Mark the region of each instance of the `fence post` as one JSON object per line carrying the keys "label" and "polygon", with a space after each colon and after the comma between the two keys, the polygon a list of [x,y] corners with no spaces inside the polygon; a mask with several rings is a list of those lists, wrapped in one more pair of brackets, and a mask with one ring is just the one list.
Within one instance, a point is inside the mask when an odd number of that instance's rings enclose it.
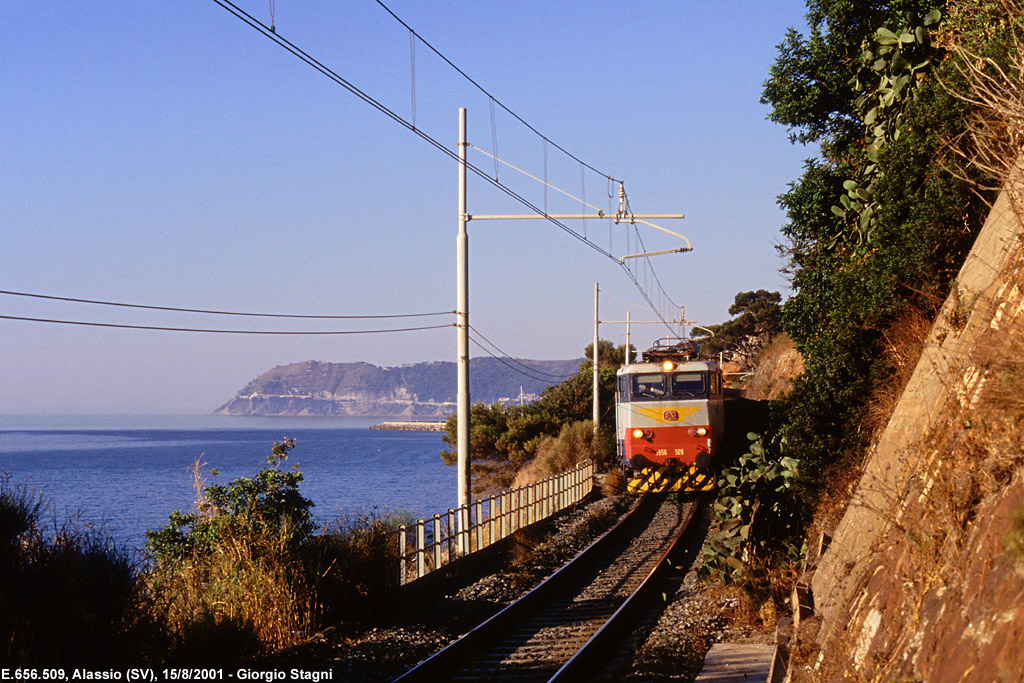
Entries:
{"label": "fence post", "polygon": [[540,519],[545,519],[549,513],[548,507],[549,499],[549,493],[550,477],[543,479],[540,483],[540,492],[541,496],[540,509]]}
{"label": "fence post", "polygon": [[496,498],[493,494],[488,499],[488,524],[487,528],[488,532],[487,537],[487,544],[489,545],[494,543],[497,539],[495,538],[496,528],[495,512]]}
{"label": "fence post", "polygon": [[550,482],[550,478],[546,478],[540,482],[540,492],[541,498],[539,508],[540,515],[539,519],[543,519],[547,517],[548,499],[548,491]]}
{"label": "fence post", "polygon": [[522,526],[522,486],[515,489],[515,503],[512,507],[511,513],[515,515],[512,519],[512,531],[518,531]]}
{"label": "fence post", "polygon": [[425,531],[423,519],[417,519],[417,541],[416,545],[417,559],[417,578],[422,578],[425,574]]}
{"label": "fence post", "polygon": [[502,539],[509,535],[509,511],[511,500],[511,492],[505,492],[500,495],[501,514],[500,521],[500,535]]}
{"label": "fence post", "polygon": [[540,521],[543,510],[543,481],[534,484],[534,504],[533,506],[534,522]]}
{"label": "fence post", "polygon": [[476,521],[474,526],[472,527],[475,531],[476,541],[476,550],[478,551],[483,548],[482,541],[483,516],[482,501],[478,499],[474,504]]}
{"label": "fence post", "polygon": [[470,547],[471,529],[470,530],[471,518],[471,508],[469,504],[460,505],[458,512],[460,519],[460,540],[459,547],[460,555],[471,553]]}
{"label": "fence post", "polygon": [[528,486],[528,500],[527,525],[531,524],[537,520],[536,514],[537,516],[536,504],[537,496],[536,483],[535,483]]}
{"label": "fence post", "polygon": [[448,562],[450,563],[454,560],[455,542],[454,531],[456,528],[455,513],[453,509],[449,508],[447,511],[447,530],[446,539],[448,554]]}
{"label": "fence post", "polygon": [[405,585],[407,581],[406,580],[406,529],[405,525],[400,525],[398,528],[398,541],[399,563],[399,585]]}
{"label": "fence post", "polygon": [[433,548],[434,570],[438,569],[442,566],[441,545],[441,522],[439,513],[434,513],[432,520],[433,542]]}

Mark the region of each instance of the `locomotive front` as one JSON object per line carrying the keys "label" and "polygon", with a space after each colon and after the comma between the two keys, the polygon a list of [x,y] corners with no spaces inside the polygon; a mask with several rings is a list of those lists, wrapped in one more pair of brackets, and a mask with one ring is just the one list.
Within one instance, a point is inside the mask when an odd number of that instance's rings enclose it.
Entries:
{"label": "locomotive front", "polygon": [[694,491],[712,489],[714,484],[714,460],[724,421],[722,374],[718,364],[710,361],[691,361],[692,347],[680,350],[677,346],[655,347],[643,354],[644,362],[626,365],[619,369],[616,397],[617,446],[629,491],[674,490]]}

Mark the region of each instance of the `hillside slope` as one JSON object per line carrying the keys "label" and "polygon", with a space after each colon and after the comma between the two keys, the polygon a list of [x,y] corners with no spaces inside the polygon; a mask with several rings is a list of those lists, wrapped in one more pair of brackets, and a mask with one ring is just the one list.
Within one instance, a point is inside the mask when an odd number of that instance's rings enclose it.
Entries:
{"label": "hillside slope", "polygon": [[[455,411],[457,385],[456,364],[452,362],[430,362],[387,368],[363,362],[341,363],[309,361],[276,367],[262,374],[244,387],[229,401],[213,413],[220,415],[362,416],[442,418]],[[470,391],[472,400],[492,403],[504,400],[517,400],[521,393],[528,397],[539,393],[547,386],[575,373],[579,367],[580,360],[545,361],[521,360],[532,376],[524,375],[496,358],[477,358],[470,362]]]}

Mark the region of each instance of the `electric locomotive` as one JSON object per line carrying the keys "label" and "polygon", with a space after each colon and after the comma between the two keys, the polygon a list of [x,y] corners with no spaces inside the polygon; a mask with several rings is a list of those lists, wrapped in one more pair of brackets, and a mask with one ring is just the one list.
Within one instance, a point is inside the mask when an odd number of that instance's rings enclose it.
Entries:
{"label": "electric locomotive", "polygon": [[642,355],[642,362],[623,365],[617,372],[616,410],[617,449],[628,491],[657,491],[666,490],[699,491],[713,489],[715,480],[714,469],[716,456],[724,425],[724,396],[721,370],[717,362],[692,360],[697,350],[689,339],[660,339]]}

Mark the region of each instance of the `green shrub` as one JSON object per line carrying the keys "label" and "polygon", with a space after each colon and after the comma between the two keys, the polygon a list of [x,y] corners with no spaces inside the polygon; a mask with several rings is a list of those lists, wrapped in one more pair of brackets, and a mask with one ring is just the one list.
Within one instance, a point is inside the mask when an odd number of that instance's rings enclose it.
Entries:
{"label": "green shrub", "polygon": [[[491,461],[488,465],[509,463],[517,467],[529,461],[537,455],[537,450],[546,437],[557,437],[564,425],[593,419],[593,368],[591,343],[584,351],[584,358],[577,373],[563,382],[546,388],[537,401],[522,406],[495,404],[489,406],[479,403],[472,405],[470,412],[470,448],[474,462]],[[616,372],[624,360],[625,346],[617,346],[606,340],[600,340],[598,344],[599,368],[599,404],[601,408],[601,423],[607,425],[614,423]],[[451,415],[446,422],[443,440],[450,448],[457,444],[457,416]],[[442,460],[449,465],[455,465],[457,458],[455,447],[441,452]]]}
{"label": "green shrub", "polygon": [[824,483],[820,477],[833,466],[856,462],[872,431],[865,423],[869,401],[896,370],[883,355],[885,336],[912,308],[929,316],[949,291],[950,275],[958,269],[988,210],[985,197],[971,185],[981,177],[977,167],[955,172],[959,152],[973,158],[970,150],[956,150],[950,141],[962,140],[973,112],[961,95],[965,84],[956,67],[957,56],[943,47],[962,40],[983,55],[994,54],[985,46],[1006,38],[973,30],[962,12],[947,12],[948,3],[904,0],[894,3],[808,2],[809,37],[790,31],[766,82],[762,101],[772,107],[771,119],[790,126],[796,140],[818,142],[821,153],[806,163],[804,173],[779,200],[789,219],[782,229],[794,294],[783,307],[782,327],[792,337],[805,361],[805,371],[787,397],[780,432],[789,455],[801,461],[801,475],[812,496]]}
{"label": "green shrub", "polygon": [[198,498],[195,512],[174,512],[167,527],[147,533],[147,546],[155,561],[146,581],[153,596],[152,612],[168,631],[168,660],[177,664],[228,665],[243,658],[277,650],[296,643],[321,625],[359,617],[372,606],[384,605],[397,587],[398,556],[395,529],[408,521],[399,515],[362,512],[343,518],[317,534],[309,510],[314,505],[297,490],[303,474],[283,468],[296,442],[287,439],[274,444],[266,466],[253,477],[240,477],[227,484],[202,485],[198,462],[195,468]]}
{"label": "green shrub", "polygon": [[[225,485],[215,483],[203,489],[198,462],[194,469],[198,496],[195,512],[173,511],[168,526],[158,531],[148,531],[146,547],[159,562],[180,560],[192,554],[210,552],[225,539],[255,534],[254,538],[268,537],[283,541],[293,551],[310,536],[315,528],[310,511],[314,504],[297,490],[304,476],[295,468],[288,471],[281,470],[296,442],[288,438],[274,444],[266,466],[252,478],[241,477]],[[278,539],[277,534],[283,534],[283,539]]]}
{"label": "green shrub", "polygon": [[316,529],[309,510],[314,504],[299,493],[302,472],[282,469],[295,445],[293,438],[274,443],[266,466],[252,478],[242,477],[223,485],[215,483],[203,488],[198,461],[195,467],[197,502],[195,512],[173,512],[165,529],[147,532],[147,548],[155,560],[147,582],[153,597],[153,614],[166,627],[170,640],[170,660],[181,663],[229,663],[237,658],[291,645],[312,627],[313,602],[300,552]]}
{"label": "green shrub", "polygon": [[798,462],[781,454],[778,443],[764,440],[759,434],[749,433],[749,452],[739,458],[735,464],[724,469],[718,477],[717,498],[713,506],[713,515],[719,527],[710,535],[703,555],[702,572],[727,582],[750,583],[760,569],[798,561],[802,555],[800,537],[808,509],[795,484],[798,474]]}

